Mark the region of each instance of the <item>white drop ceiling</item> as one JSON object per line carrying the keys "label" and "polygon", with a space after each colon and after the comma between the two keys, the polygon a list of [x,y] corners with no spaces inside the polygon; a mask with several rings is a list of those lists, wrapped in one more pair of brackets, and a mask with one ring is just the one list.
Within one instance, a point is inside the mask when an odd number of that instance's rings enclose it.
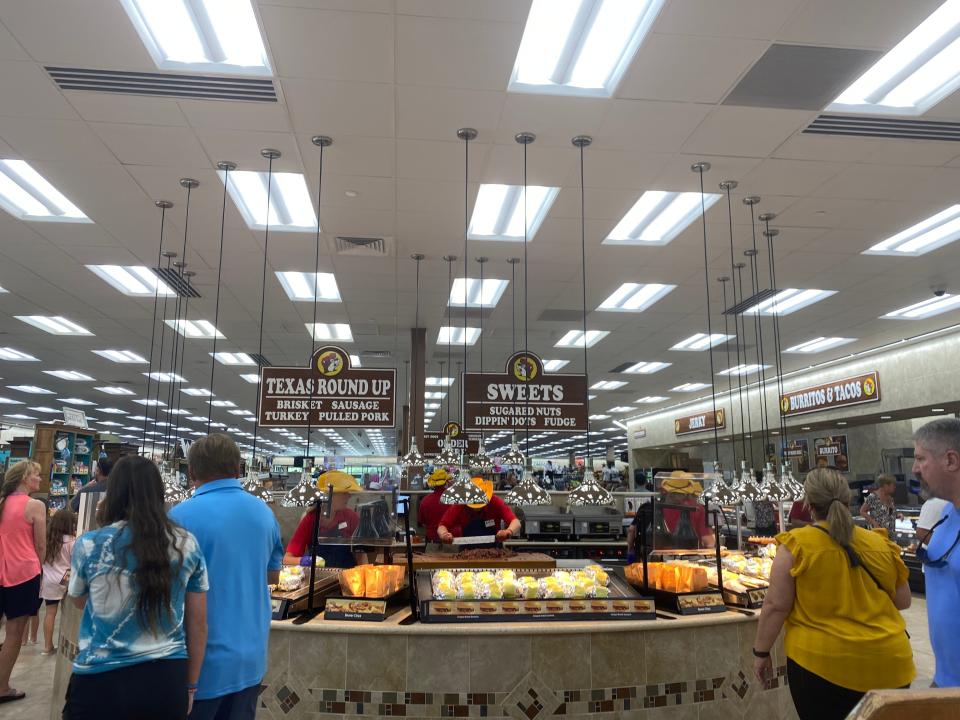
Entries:
{"label": "white drop ceiling", "polygon": [[[164,228],[164,249],[183,251],[185,176],[201,181],[192,195],[186,260],[201,298],[190,300],[189,319],[214,319],[222,187],[215,163],[231,159],[243,170],[267,170],[260,148],[279,148],[276,171],[305,173],[315,203],[320,152],[309,139],[320,132],[335,140],[325,154],[319,271],[334,273],[344,302],[318,305],[316,322],[351,324],[350,352],[389,351],[389,359],[363,358],[364,367],[403,366],[414,316],[414,252],[424,253],[420,315],[431,345],[446,318],[449,289],[443,254],[456,254],[455,277],[463,276],[463,150],[455,131],[469,125],[480,132],[470,151],[469,202],[481,183],[522,184],[522,151],[512,138],[520,130],[538,134],[528,156],[528,182],[562,188],[529,251],[529,347],[544,357],[569,360],[566,372],[582,369],[582,350],[555,348],[556,340],[581,323],[537,321],[545,310],[579,310],[581,287],[578,156],[570,137],[586,132],[595,140],[585,152],[588,327],[611,333],[589,351],[590,381],[625,379],[628,386],[600,394],[590,406],[595,415],[657,395],[680,401],[672,386],[710,380],[707,354],[670,352],[677,341],[706,329],[702,228],[696,222],[663,247],[605,246],[602,241],[644,190],[699,191],[690,163],[707,160],[706,191],[715,193],[720,180],[734,180],[734,248],[738,261],[752,242],[746,194],[762,197],[756,212],[775,212],[778,286],[837,290],[837,294],[782,319],[784,348],[821,336],[855,337],[857,341],[814,356],[784,356],[787,371],[959,322],[960,311],[908,323],[878,317],[931,296],[934,285],[957,293],[960,246],[950,244],[920,257],[865,256],[861,251],[956,202],[960,176],[960,143],[802,134],[818,112],[724,105],[722,101],[774,42],[886,52],[938,6],[937,0],[728,0],[668,0],[612,99],[515,94],[506,91],[530,3],[517,0],[260,0],[254,4],[272,64],[279,102],[271,104],[147,97],[58,90],[44,66],[157,72],[119,0],[35,0],[0,4],[0,157],[26,160],[92,219],[92,225],[26,222],[0,211],[1,344],[32,355],[42,362],[0,362],[3,385],[42,384],[58,394],[108,404],[94,385],[130,386],[138,395],[109,397],[109,404],[140,415],[144,367],[112,363],[90,351],[116,348],[149,356],[153,299],[125,297],[83,267],[90,264],[156,265],[160,230],[159,198],[174,201]],[[250,230],[228,199],[218,351],[257,353],[264,232]],[[289,301],[274,272],[313,271],[315,240],[311,233],[270,234],[262,353],[273,364],[303,365],[312,344],[303,324],[313,322],[313,305]],[[518,337],[523,337],[522,264],[517,279],[483,321],[485,367],[498,368],[513,349],[511,299],[516,289]],[[714,332],[722,332],[717,276],[731,274],[726,204],[723,198],[706,214]],[[675,284],[678,288],[640,314],[593,311],[624,282]],[[517,243],[471,241],[469,276],[480,276],[475,257],[486,256],[485,277],[511,279],[507,258],[524,254]],[[216,396],[253,411],[256,390],[235,368],[216,366]],[[209,387],[211,341],[188,339],[182,372],[191,387]],[[14,319],[18,315],[61,315],[93,331],[93,337],[55,337]],[[334,236],[384,236],[388,253],[380,258],[337,254]],[[654,375],[613,375],[608,369],[644,360],[673,363]],[[960,121],[960,95],[932,107],[921,119]],[[88,387],[41,373],[51,369],[73,369],[96,378]],[[445,348],[429,347],[427,374],[438,375]],[[183,396],[183,408],[205,416],[206,400]],[[225,408],[214,408],[214,420],[237,425]],[[480,343],[468,349],[471,370],[479,365]],[[5,389],[4,394],[32,405],[29,395]],[[766,248],[761,249],[761,278],[766,286]],[[446,418],[445,407],[431,422],[436,431]],[[590,441],[606,445],[616,432]]]}

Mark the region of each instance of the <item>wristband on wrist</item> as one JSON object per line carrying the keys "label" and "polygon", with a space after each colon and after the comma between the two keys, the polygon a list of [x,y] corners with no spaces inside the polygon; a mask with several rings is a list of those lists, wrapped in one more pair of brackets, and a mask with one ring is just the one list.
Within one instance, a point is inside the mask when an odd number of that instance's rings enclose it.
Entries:
{"label": "wristband on wrist", "polygon": [[770,651],[763,652],[759,651],[754,647],[752,650],[753,655],[758,658],[770,658]]}
{"label": "wristband on wrist", "polygon": [[196,691],[198,688],[198,684],[196,683],[187,683],[185,688],[189,691]]}

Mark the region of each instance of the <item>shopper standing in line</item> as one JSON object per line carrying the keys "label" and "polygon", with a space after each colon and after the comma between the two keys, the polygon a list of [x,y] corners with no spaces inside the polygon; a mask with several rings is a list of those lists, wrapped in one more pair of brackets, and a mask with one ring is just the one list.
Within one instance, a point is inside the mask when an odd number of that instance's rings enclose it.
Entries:
{"label": "shopper standing in line", "polygon": [[916,675],[905,622],[900,612],[911,604],[907,569],[901,559],[899,547],[879,533],[854,526],[849,507],[851,493],[846,479],[836,470],[818,469],[808,474],[804,484],[805,498],[816,523],[777,535],[778,548],[754,643],[755,673],[761,682],[772,676],[770,652],[784,624],[786,628],[784,644],[787,661],[787,678],[794,704],[801,720],[843,720],[869,689],[908,687]]}
{"label": "shopper standing in line", "polygon": [[70,508],[74,513],[79,512],[81,494],[93,492],[105,492],[108,478],[114,463],[104,457],[97,460],[93,480],[85,485],[75,494],[70,503]]}
{"label": "shopper standing in line", "polygon": [[916,524],[915,536],[919,544],[926,544],[932,533],[932,528],[941,520],[950,504],[945,500],[930,495],[928,490],[923,491],[924,500]]}
{"label": "shopper standing in line", "polygon": [[888,474],[882,474],[877,477],[875,490],[867,496],[860,509],[860,515],[865,518],[872,528],[881,528],[887,530],[888,537],[893,538],[895,534],[895,511],[894,494],[896,486],[896,478]]}
{"label": "shopper standing in line", "polygon": [[953,418],[940,418],[921,427],[914,435],[915,447],[914,474],[921,479],[934,497],[947,501],[948,505],[940,519],[932,525],[926,539],[926,547],[918,547],[917,555],[924,567],[930,639],[936,662],[934,685],[941,687],[960,687],[960,551],[956,548],[960,542],[960,420]]}
{"label": "shopper standing in line", "polygon": [[54,514],[48,527],[44,560],[42,567],[42,575],[40,596],[46,607],[43,624],[44,649],[40,654],[49,655],[54,653],[53,637],[58,606],[65,594],[76,530],[76,516],[70,509],[62,508]]}
{"label": "shopper standing in line", "polygon": [[206,559],[210,580],[207,649],[190,720],[253,720],[262,677],[266,671],[269,630],[272,613],[267,585],[278,581],[283,555],[279,525],[273,513],[262,501],[243,489],[239,479],[241,461],[239,448],[229,436],[215,432],[192,443],[187,454],[188,474],[196,489],[194,496],[171,509],[173,519],[195,534]]}
{"label": "shopper standing in line", "polygon": [[170,522],[165,511],[162,479],[156,464],[145,458],[131,455],[121,458],[113,469],[104,504],[104,526],[80,536],[74,547],[68,591],[71,601],[84,610],[79,629],[78,652],[73,665],[62,716],[64,720],[90,720],[106,718],[135,718],[139,720],[183,720],[187,718],[200,672],[206,640],[206,594],[208,583],[204,560],[194,535]]}
{"label": "shopper standing in line", "polygon": [[7,470],[0,488],[0,614],[6,618],[6,634],[0,653],[0,704],[23,699],[26,694],[10,687],[9,682],[13,667],[18,657],[26,626],[32,616],[36,614],[40,605],[41,559],[45,553],[46,514],[44,504],[39,500],[31,499],[29,493],[38,492],[40,481],[40,465],[26,459],[13,465]]}

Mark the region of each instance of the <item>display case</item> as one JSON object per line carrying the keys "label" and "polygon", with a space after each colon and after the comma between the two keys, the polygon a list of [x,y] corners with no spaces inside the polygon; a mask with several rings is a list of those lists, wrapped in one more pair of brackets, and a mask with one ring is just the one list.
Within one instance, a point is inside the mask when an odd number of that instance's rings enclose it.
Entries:
{"label": "display case", "polygon": [[35,429],[35,434],[31,449],[31,458],[41,466],[40,474],[43,479],[40,490],[48,492],[48,509],[53,512],[66,506],[70,498],[82,487],[91,481],[93,474],[93,465],[96,460],[96,433],[88,429],[58,424],[38,424]]}

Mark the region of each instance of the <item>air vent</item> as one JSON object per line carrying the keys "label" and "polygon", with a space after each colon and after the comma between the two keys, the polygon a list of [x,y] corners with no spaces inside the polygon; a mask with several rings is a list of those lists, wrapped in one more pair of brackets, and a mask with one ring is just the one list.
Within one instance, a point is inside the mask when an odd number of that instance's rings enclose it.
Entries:
{"label": "air vent", "polygon": [[917,120],[860,116],[828,115],[819,115],[803,132],[809,134],[836,135],[849,136],[944,141],[960,141],[960,123],[956,122]]}
{"label": "air vent", "polygon": [[736,315],[741,314],[748,309],[776,295],[776,291],[768,288],[760,290],[754,295],[743,300],[739,303],[724,310],[722,314],[729,315]]}
{"label": "air vent", "polygon": [[272,366],[272,363],[261,354],[253,353],[249,353],[250,357],[257,363],[258,367],[267,367]]}
{"label": "air vent", "polygon": [[337,236],[335,239],[335,246],[337,254],[368,255],[387,255],[387,250],[386,243],[384,238],[374,237],[365,237]]}
{"label": "air vent", "polygon": [[153,268],[153,270],[161,279],[165,283],[181,297],[186,297],[197,298],[201,297],[194,286],[188,284],[185,279],[181,276],[178,270],[174,268]]}
{"label": "air vent", "polygon": [[124,94],[235,101],[278,102],[273,80],[222,76],[189,75],[98,70],[56,67],[45,67],[48,73],[61,89],[66,90],[105,92]]}

